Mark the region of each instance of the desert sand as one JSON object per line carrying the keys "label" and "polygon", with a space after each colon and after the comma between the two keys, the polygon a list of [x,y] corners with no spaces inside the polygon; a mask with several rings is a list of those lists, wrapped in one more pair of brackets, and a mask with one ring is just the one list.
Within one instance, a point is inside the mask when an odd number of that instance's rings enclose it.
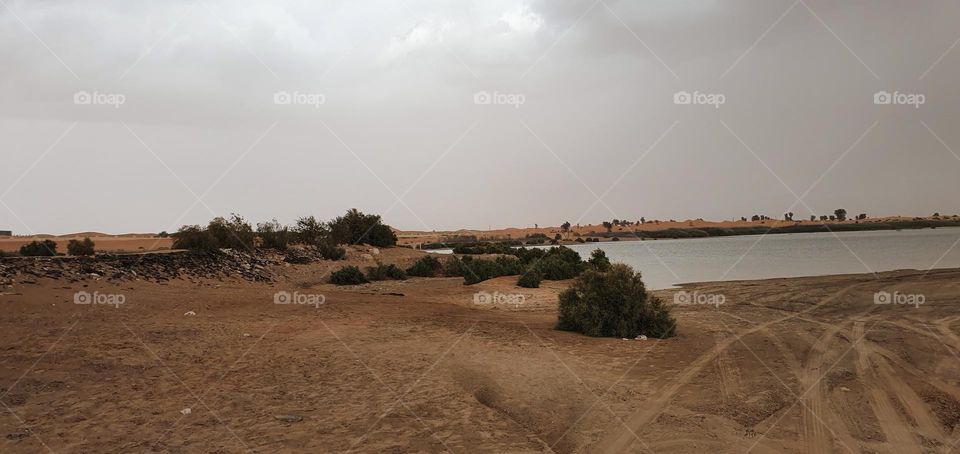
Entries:
{"label": "desert sand", "polygon": [[[554,329],[557,294],[569,283],[548,281],[539,289],[519,289],[508,276],[465,287],[460,278],[416,278],[343,287],[324,284],[327,273],[343,261],[275,267],[276,283],[191,279],[164,282],[91,280],[71,283],[46,279],[18,281],[0,295],[0,404],[0,452],[637,452],[682,453],[877,452],[900,453],[947,452],[958,442],[960,415],[960,270],[904,271],[887,273],[684,285],[683,291],[725,296],[721,305],[676,305],[679,336],[664,340],[591,338]],[[77,291],[124,294],[125,302],[118,306],[73,304]],[[920,307],[873,304],[877,291],[926,295]],[[323,305],[274,304],[276,291],[323,296]],[[476,292],[524,294],[521,304],[474,304]],[[421,252],[398,248],[381,251],[378,258],[389,263],[411,264]],[[347,263],[372,264],[371,256],[354,248]],[[677,290],[655,292],[670,302]]]}

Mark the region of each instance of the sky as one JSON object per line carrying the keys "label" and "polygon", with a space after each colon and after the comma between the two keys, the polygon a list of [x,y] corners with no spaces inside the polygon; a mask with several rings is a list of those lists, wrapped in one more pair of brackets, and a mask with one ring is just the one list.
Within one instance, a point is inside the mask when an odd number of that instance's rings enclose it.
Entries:
{"label": "sky", "polygon": [[873,215],[960,213],[960,127],[960,94],[955,84],[960,67],[960,4],[951,1],[661,0],[266,1],[2,0],[0,4],[0,228],[22,233],[157,232],[235,212],[254,222],[275,218],[287,224],[306,214],[329,219],[351,208],[381,214],[389,225],[406,230],[476,229],[599,222],[610,219],[724,219],[795,212],[798,219],[839,209]]}

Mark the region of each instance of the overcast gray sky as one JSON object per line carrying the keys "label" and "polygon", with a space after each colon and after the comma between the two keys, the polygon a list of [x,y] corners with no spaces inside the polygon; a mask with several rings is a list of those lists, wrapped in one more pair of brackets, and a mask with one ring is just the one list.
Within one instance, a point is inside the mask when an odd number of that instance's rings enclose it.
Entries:
{"label": "overcast gray sky", "polygon": [[[20,232],[156,232],[236,211],[255,222],[275,217],[285,223],[307,213],[328,219],[351,207],[382,214],[391,226],[418,230],[588,223],[613,218],[727,219],[761,213],[776,217],[789,210],[802,217],[840,207],[873,215],[960,213],[960,140],[958,91],[960,3],[948,1],[639,1],[597,0],[227,1],[1,1],[0,21],[0,135],[3,139],[0,226]],[[890,92],[891,104],[875,103],[876,92]]]}

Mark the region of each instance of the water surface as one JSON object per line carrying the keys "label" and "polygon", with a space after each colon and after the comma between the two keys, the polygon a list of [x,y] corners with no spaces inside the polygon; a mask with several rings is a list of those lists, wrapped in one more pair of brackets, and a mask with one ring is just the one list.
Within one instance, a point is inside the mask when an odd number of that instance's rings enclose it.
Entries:
{"label": "water surface", "polygon": [[644,281],[650,289],[670,288],[677,283],[878,272],[902,269],[920,269],[960,267],[960,227],[916,230],[822,233],[811,233],[759,235],[672,240],[625,241],[569,245],[587,259],[592,250],[599,248],[605,251],[611,261],[627,263],[642,273]]}

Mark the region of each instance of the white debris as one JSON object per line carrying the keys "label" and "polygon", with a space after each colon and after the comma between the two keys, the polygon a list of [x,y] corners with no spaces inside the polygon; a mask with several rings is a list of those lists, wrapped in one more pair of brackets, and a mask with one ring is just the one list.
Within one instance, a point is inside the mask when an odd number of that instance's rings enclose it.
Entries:
{"label": "white debris", "polygon": [[197,314],[193,311],[189,311],[183,314],[186,316],[194,316]]}
{"label": "white debris", "polygon": [[192,413],[191,408],[185,408],[181,410],[180,413],[184,415],[188,415]]}
{"label": "white debris", "polygon": [[635,340],[647,340],[647,336],[641,334],[636,337]]}
{"label": "white debris", "polygon": [[374,255],[378,255],[380,254],[380,250],[376,248],[371,248],[370,251],[371,254]]}
{"label": "white debris", "polygon": [[242,337],[246,338],[251,336],[252,335],[248,333],[244,333],[243,332]]}

